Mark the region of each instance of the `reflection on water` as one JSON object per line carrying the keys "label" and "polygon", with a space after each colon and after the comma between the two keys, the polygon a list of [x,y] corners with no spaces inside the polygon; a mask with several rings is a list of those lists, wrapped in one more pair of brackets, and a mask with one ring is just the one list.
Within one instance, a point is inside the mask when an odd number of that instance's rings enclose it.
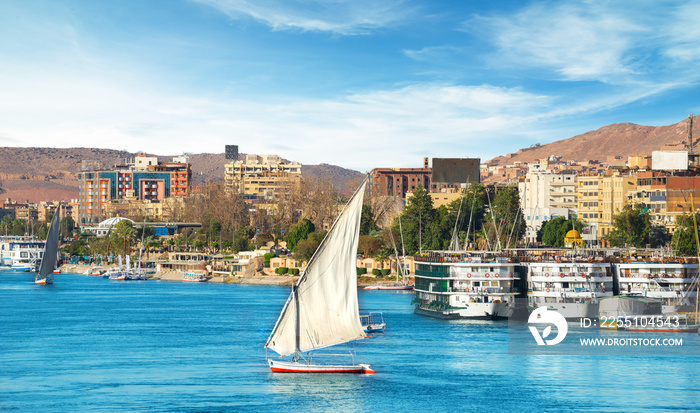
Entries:
{"label": "reflection on water", "polygon": [[[377,375],[298,375],[270,374],[263,346],[290,291],[289,287],[275,287],[155,282],[118,283],[96,277],[61,274],[51,288],[36,286],[27,274],[2,274],[0,284],[0,410],[35,411],[282,411],[494,411],[537,411],[584,410],[593,411],[700,410],[699,356],[508,355],[508,325],[504,322],[438,320],[414,315],[410,295],[391,292],[359,291],[361,311],[383,312],[387,331],[356,342],[357,361],[371,363]],[[528,330],[523,329],[521,339],[527,339]]]}

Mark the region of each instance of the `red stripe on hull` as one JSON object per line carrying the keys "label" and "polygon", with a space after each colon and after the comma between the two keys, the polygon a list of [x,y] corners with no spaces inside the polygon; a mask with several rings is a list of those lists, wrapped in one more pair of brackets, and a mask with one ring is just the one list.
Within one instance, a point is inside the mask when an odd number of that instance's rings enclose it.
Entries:
{"label": "red stripe on hull", "polygon": [[312,373],[316,374],[320,373],[349,374],[375,374],[375,371],[369,369],[365,369],[341,370],[306,370],[286,369],[274,367],[271,367],[271,371],[275,373]]}

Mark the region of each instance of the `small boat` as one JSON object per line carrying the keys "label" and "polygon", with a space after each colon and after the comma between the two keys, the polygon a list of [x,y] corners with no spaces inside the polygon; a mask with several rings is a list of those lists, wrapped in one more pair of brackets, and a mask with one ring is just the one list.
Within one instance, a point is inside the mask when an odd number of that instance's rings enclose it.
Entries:
{"label": "small boat", "polygon": [[383,319],[382,312],[376,313],[360,314],[360,319],[365,333],[385,332],[386,324]]}
{"label": "small boat", "polygon": [[52,284],[54,280],[53,275],[58,259],[59,248],[60,216],[58,210],[54,215],[49,229],[39,270],[35,278],[35,284],[41,285]]}
{"label": "small boat", "polygon": [[201,273],[198,273],[190,271],[184,271],[183,274],[182,281],[185,282],[206,282],[208,281],[205,275]]}
{"label": "small boat", "polygon": [[[393,249],[394,249],[396,258],[396,282],[392,285],[373,285],[364,287],[364,290],[386,290],[390,291],[413,290],[413,285],[409,285],[407,281],[407,271],[405,267],[405,252],[400,259],[404,262],[400,264],[398,251],[395,243],[393,237],[390,232]],[[403,250],[403,235],[402,237],[402,252]],[[399,277],[401,277],[401,282],[399,278]]]}
{"label": "small boat", "polygon": [[96,266],[89,269],[85,272],[85,275],[94,276],[99,276],[103,275],[104,271],[101,267],[98,267]]}
{"label": "small boat", "polygon": [[110,280],[117,280],[122,281],[127,280],[126,273],[122,263],[122,257],[120,254],[118,257],[118,266],[111,268],[106,272],[104,276],[105,276]]}
{"label": "small boat", "polygon": [[365,290],[413,290],[413,285],[412,285],[397,283],[398,284],[390,285],[375,285],[364,287]]}
{"label": "small boat", "polygon": [[267,359],[272,373],[332,373],[375,374],[368,364],[355,364],[353,353],[347,354],[353,358],[349,364],[319,364],[313,359],[325,356],[339,356],[327,354],[310,354],[315,350],[348,342],[366,337],[360,318],[357,291],[356,257],[357,253],[362,205],[366,184],[366,180],[360,186],[338,217],[310,260],[306,268],[295,285],[265,345],[266,349],[274,350],[282,357],[291,354],[291,361]]}

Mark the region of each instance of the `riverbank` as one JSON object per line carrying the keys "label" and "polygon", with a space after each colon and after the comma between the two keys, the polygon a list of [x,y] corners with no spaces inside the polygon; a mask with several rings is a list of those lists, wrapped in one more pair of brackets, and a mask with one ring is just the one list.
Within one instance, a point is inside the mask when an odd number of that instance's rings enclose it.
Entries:
{"label": "riverbank", "polygon": [[[208,278],[208,282],[217,283],[229,283],[259,285],[293,285],[298,280],[298,276],[267,275],[259,273],[254,276],[246,277],[239,277],[223,274],[219,272],[214,272],[213,276]],[[183,282],[183,272],[176,270],[166,270],[157,272],[149,277],[149,279],[173,282]],[[94,266],[82,264],[64,264],[59,268],[62,273],[70,273],[83,275]],[[105,270],[112,268],[114,265],[99,266]]]}
{"label": "riverbank", "polygon": [[[271,274],[264,272],[259,272],[252,276],[232,276],[219,272],[215,271],[208,281],[214,283],[229,283],[251,285],[269,285],[290,286],[295,284],[299,278],[298,276]],[[166,270],[160,271],[149,277],[149,279],[173,282],[183,282],[183,272],[176,270]],[[389,285],[393,285],[396,279],[378,279],[373,277],[363,276],[359,276],[357,283],[358,287]],[[64,273],[85,274],[94,265],[76,264],[65,264],[60,267],[60,271]],[[99,267],[105,270],[113,267],[113,265]]]}

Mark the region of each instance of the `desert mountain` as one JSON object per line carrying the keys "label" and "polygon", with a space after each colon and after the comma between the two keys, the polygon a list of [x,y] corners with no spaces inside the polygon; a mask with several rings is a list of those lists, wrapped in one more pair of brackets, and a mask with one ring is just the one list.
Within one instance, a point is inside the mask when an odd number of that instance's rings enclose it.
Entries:
{"label": "desert mountain", "polygon": [[[553,155],[562,157],[564,161],[579,161],[598,160],[605,163],[609,157],[619,156],[626,161],[627,156],[640,155],[650,155],[652,151],[662,150],[687,150],[687,130],[688,120],[685,119],[675,124],[661,127],[645,126],[629,123],[612,124],[574,137],[553,142],[548,144],[522,149],[515,153],[495,158],[488,163],[495,165],[507,165],[518,161],[523,162],[532,162],[537,159],[543,159]],[[694,146],[696,151],[700,150],[697,142],[700,137],[700,126],[694,117],[693,126]]]}
{"label": "desert mountain", "polygon": [[[80,170],[83,161],[100,163],[105,168],[137,156],[135,153],[108,149],[88,148],[26,148],[0,147],[0,199],[10,198],[20,202],[28,201],[35,202],[53,200],[70,200],[78,197],[78,187],[77,174]],[[227,162],[223,153],[219,154],[202,153],[189,155],[193,171],[193,181],[195,185],[211,181],[223,181],[224,167]],[[302,165],[302,173],[307,179],[316,177],[332,180],[338,188],[344,189],[348,183],[364,175],[359,172],[328,164]],[[158,156],[160,161],[171,161],[173,156]]]}

